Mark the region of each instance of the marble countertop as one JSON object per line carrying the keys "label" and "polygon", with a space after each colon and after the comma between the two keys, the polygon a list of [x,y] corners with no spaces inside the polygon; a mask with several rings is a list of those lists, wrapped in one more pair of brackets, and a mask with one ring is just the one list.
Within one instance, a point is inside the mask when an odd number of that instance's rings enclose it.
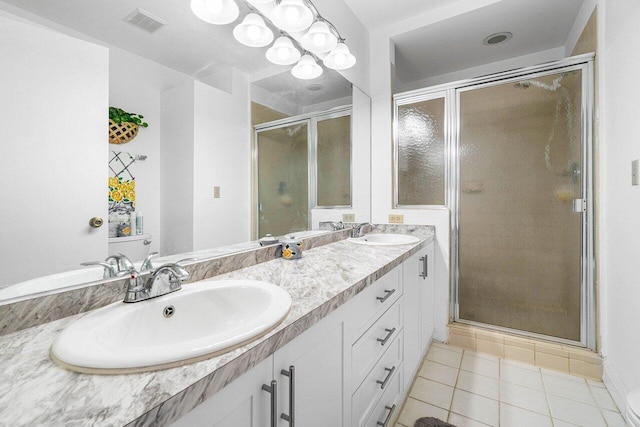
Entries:
{"label": "marble countertop", "polygon": [[[61,330],[85,314],[76,315],[0,337],[0,426],[36,425],[41,426],[121,426],[125,425],[146,426],[166,425],[187,412],[293,339],[406,259],[435,237],[430,226],[409,230],[423,239],[419,243],[411,245],[379,247],[356,245],[345,240],[305,251],[301,260],[290,261],[280,258],[209,279],[244,278],[264,280],[283,287],[292,296],[292,308],[286,319],[275,329],[265,336],[231,352],[199,362],[166,370],[128,375],[94,375],[80,374],[63,369],[49,359],[49,348]],[[184,286],[198,286],[197,282]]]}

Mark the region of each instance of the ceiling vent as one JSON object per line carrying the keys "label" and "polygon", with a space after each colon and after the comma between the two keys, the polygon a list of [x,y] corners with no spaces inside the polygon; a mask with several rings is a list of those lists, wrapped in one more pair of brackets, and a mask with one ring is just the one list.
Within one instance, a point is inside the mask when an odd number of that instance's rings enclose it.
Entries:
{"label": "ceiling vent", "polygon": [[153,33],[166,24],[166,22],[148,12],[141,9],[137,9],[124,18],[124,21],[130,23],[143,30],[149,33]]}

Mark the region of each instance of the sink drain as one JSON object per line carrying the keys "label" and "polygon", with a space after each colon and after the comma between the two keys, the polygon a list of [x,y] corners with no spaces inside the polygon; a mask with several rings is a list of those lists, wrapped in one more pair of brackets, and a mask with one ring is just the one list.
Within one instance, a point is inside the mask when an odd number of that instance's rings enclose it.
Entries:
{"label": "sink drain", "polygon": [[171,305],[166,307],[165,307],[163,311],[163,316],[166,318],[172,317],[175,313],[175,307]]}

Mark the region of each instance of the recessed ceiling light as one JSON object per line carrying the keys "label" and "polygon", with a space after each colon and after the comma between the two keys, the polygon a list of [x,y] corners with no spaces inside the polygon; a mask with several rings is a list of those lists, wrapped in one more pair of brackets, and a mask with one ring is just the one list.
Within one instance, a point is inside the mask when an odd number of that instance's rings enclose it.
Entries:
{"label": "recessed ceiling light", "polygon": [[509,40],[514,36],[511,32],[499,32],[501,33],[497,33],[490,35],[483,40],[483,44],[488,45],[494,45],[503,43]]}
{"label": "recessed ceiling light", "polygon": [[311,85],[310,85],[306,88],[310,91],[319,91],[323,89],[324,87],[323,85],[319,84],[313,84]]}

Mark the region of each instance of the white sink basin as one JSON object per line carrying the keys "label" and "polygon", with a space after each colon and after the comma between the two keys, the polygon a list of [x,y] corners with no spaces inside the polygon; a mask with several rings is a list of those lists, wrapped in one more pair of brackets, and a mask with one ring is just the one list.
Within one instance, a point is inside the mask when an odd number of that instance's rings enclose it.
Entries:
{"label": "white sink basin", "polygon": [[[238,347],[268,332],[280,323],[287,315],[291,306],[291,297],[285,290],[270,283],[252,280],[218,280],[183,286],[182,290],[160,297],[137,303],[114,303],[90,313],[64,329],[52,345],[51,356],[53,360],[72,370],[89,373],[127,373],[163,369],[205,359]],[[165,317],[165,308],[173,306],[173,315]]]}
{"label": "white sink basin", "polygon": [[421,240],[414,236],[402,234],[369,234],[362,237],[355,238],[351,238],[347,239],[348,241],[359,244],[368,245],[396,245],[413,244],[417,243]]}

